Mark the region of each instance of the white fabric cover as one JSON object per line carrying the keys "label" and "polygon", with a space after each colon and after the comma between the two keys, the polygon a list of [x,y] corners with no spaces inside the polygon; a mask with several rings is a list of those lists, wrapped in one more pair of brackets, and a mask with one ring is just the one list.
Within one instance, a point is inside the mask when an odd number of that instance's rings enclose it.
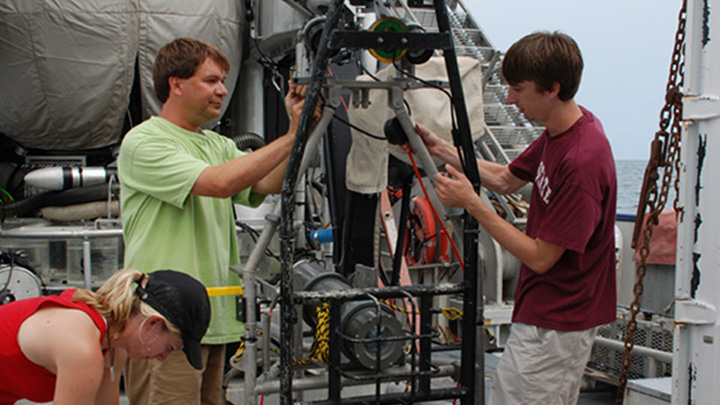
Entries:
{"label": "white fabric cover", "polygon": [[227,86],[232,91],[240,64],[242,50],[241,35],[244,18],[240,2],[232,0],[3,0],[0,4],[0,131],[25,147],[49,150],[72,150],[105,147],[119,141],[133,80],[135,60],[139,57],[144,118],[159,112],[160,104],[155,100],[151,76],[154,56],[160,47],[176,37],[195,37],[214,44],[227,53],[232,65]]}
{"label": "white fabric cover", "polygon": [[[382,191],[387,185],[388,153],[410,164],[408,157],[400,148],[382,140],[377,140],[351,129],[352,145],[348,155],[346,185],[348,189],[359,193],[372,194]],[[436,89],[423,88],[405,91],[405,98],[410,106],[412,120],[432,130],[444,138],[452,141],[451,130],[450,100],[444,93]],[[475,59],[467,57],[459,57],[458,62],[473,141],[483,133],[484,121],[482,86],[482,71],[480,63]],[[386,90],[370,90],[371,103],[367,109],[351,106],[348,115],[352,124],[375,135],[384,136],[384,123],[395,114],[388,105],[388,94]],[[433,57],[430,61],[416,67],[416,76],[426,80],[447,80],[444,57]],[[383,81],[395,76],[395,68],[391,66],[378,72],[377,77]],[[373,80],[367,76],[360,76],[357,80]],[[415,159],[417,165],[422,164]],[[436,164],[442,163],[436,159]]]}

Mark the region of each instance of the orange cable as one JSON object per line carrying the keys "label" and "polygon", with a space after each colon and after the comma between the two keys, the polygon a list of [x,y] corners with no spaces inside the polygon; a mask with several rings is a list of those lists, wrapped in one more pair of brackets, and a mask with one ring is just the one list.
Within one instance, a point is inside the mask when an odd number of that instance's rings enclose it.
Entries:
{"label": "orange cable", "polygon": [[446,228],[443,221],[439,216],[431,200],[428,195],[427,191],[421,178],[419,171],[413,158],[411,153],[408,152],[408,156],[411,162],[416,175],[424,195],[429,204],[434,215],[441,227],[443,232],[447,235],[452,247],[455,254],[459,262],[461,268],[464,270],[464,264],[457,248],[452,238]]}

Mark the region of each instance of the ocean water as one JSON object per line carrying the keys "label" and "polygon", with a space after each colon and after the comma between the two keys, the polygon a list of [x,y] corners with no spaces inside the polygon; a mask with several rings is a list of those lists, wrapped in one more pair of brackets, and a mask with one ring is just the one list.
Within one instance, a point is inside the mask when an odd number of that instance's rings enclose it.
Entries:
{"label": "ocean water", "polygon": [[642,183],[644,172],[648,161],[642,160],[616,160],[617,186],[617,213],[622,214],[636,214]]}
{"label": "ocean water", "polygon": [[[647,160],[616,160],[617,186],[617,214],[636,214],[641,190],[644,173],[647,164]],[[666,208],[671,210],[675,196],[674,188],[672,186],[669,191]]]}

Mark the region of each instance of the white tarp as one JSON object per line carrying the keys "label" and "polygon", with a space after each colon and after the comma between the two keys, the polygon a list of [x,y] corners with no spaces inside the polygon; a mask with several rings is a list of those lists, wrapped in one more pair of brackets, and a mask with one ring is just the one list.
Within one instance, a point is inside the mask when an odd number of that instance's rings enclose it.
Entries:
{"label": "white tarp", "polygon": [[[346,170],[346,185],[348,189],[360,193],[372,194],[382,191],[387,185],[387,167],[389,153],[404,162],[411,163],[406,155],[398,146],[390,145],[387,141],[374,139],[352,129],[352,145],[348,156]],[[432,130],[445,139],[452,141],[451,130],[451,112],[449,98],[439,90],[430,88],[405,91],[405,99],[410,107],[412,120]],[[458,61],[464,96],[469,118],[473,140],[479,139],[484,129],[484,120],[482,86],[482,71],[480,63],[475,59],[461,56]],[[387,90],[375,90],[369,91],[370,104],[368,108],[352,106],[348,112],[349,119],[356,126],[372,134],[384,136],[384,123],[395,115],[389,106]],[[443,57],[434,57],[426,63],[416,66],[416,75],[426,80],[435,80],[448,81]],[[382,80],[387,80],[395,75],[395,67],[389,66],[375,76]],[[372,80],[367,76],[360,76],[357,80]]]}
{"label": "white tarp", "polygon": [[176,37],[192,37],[206,40],[226,52],[233,66],[226,84],[232,93],[241,62],[244,15],[238,0],[3,0],[0,4],[0,132],[26,147],[47,150],[71,150],[99,148],[117,143],[122,135],[122,124],[127,112],[136,58],[139,63],[144,118],[159,111],[160,106],[152,90],[152,65],[157,49]]}

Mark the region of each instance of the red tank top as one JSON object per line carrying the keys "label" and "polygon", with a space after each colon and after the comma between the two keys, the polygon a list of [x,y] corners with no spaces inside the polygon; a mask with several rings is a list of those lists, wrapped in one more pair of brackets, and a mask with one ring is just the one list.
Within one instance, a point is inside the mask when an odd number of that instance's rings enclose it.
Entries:
{"label": "red tank top", "polygon": [[24,398],[34,402],[49,402],[53,400],[56,380],[56,375],[30,361],[22,352],[17,341],[17,334],[22,322],[41,308],[52,305],[81,310],[88,314],[101,332],[100,341],[104,341],[106,330],[106,324],[104,318],[85,303],[71,301],[76,289],[68,289],[58,296],[50,296],[24,299],[0,306],[0,405],[12,405],[18,400]]}

